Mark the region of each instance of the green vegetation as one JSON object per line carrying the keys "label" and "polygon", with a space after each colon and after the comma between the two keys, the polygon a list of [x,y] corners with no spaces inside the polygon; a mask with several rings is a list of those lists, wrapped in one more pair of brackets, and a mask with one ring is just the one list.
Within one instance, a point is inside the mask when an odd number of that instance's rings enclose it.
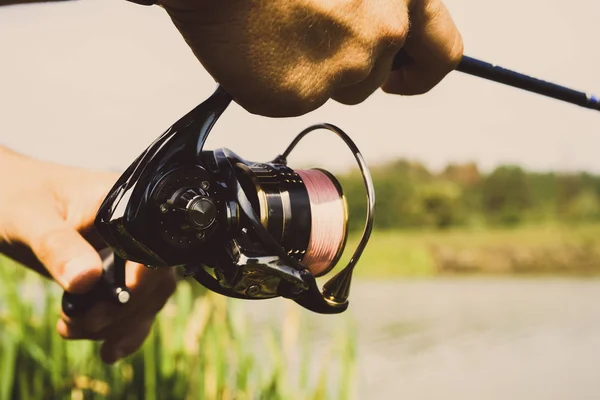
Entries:
{"label": "green vegetation", "polygon": [[[600,222],[600,177],[586,173],[540,173],[528,172],[517,166],[500,166],[490,173],[481,173],[475,164],[449,165],[441,173],[432,173],[420,163],[400,160],[395,162],[371,168],[376,194],[376,209],[375,228],[381,230],[414,229],[483,228],[512,227],[527,224],[542,224],[555,223],[572,224]],[[354,231],[360,230],[363,224],[365,205],[363,182],[357,171],[339,177],[347,196],[350,214],[350,229]]]}
{"label": "green vegetation", "polygon": [[[514,228],[474,229],[459,228],[440,230],[417,230],[375,231],[356,269],[356,276],[364,278],[384,278],[392,276],[428,276],[454,274],[528,274],[596,275],[600,273],[600,224],[578,225],[570,225],[548,224]],[[347,261],[359,238],[357,234],[352,234],[342,261]]]}
{"label": "green vegetation", "polygon": [[[332,338],[330,359],[314,356],[307,339],[306,326],[297,307],[290,307],[281,322],[267,326],[253,325],[243,309],[252,305],[210,293],[194,295],[199,285],[194,282],[181,281],[173,298],[160,314],[151,334],[140,351],[113,366],[106,366],[99,361],[99,344],[86,341],[67,342],[61,339],[55,330],[61,292],[56,285],[7,260],[0,260],[0,387],[0,400],[25,399],[266,399],[351,399],[351,383],[354,379],[355,349],[354,330],[343,327],[338,335]],[[310,375],[309,370],[321,372],[315,377]]]}
{"label": "green vegetation", "polygon": [[[600,270],[600,177],[587,173],[528,172],[517,166],[503,165],[484,175],[474,163],[447,166],[442,172],[434,173],[418,162],[399,160],[392,163],[371,167],[376,195],[375,231],[357,269],[357,277],[430,276],[442,274],[488,273],[505,274],[597,274]],[[366,202],[362,177],[355,171],[339,177],[348,199],[351,235],[344,260],[354,248],[364,224]]]}

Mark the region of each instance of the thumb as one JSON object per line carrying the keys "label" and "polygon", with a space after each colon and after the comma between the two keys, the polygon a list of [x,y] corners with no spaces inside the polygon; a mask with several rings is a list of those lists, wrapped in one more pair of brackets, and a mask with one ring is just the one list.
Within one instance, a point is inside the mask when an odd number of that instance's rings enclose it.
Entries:
{"label": "thumb", "polygon": [[55,280],[62,286],[64,290],[73,293],[84,293],[91,289],[102,274],[102,261],[99,255],[92,245],[87,242],[75,229],[57,217],[53,219],[46,219],[42,224],[38,223],[34,228],[37,232],[31,236],[30,247],[38,259],[46,268]]}

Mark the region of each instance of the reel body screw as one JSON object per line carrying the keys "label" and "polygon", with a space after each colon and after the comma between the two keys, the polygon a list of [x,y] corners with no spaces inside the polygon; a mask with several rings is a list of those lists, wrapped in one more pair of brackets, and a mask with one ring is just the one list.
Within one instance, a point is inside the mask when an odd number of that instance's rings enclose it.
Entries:
{"label": "reel body screw", "polygon": [[130,295],[129,291],[125,290],[121,288],[118,288],[117,291],[117,298],[119,302],[119,303],[124,304],[128,303],[130,299]]}
{"label": "reel body screw", "polygon": [[210,185],[211,184],[207,181],[203,181],[201,184],[201,188],[204,190],[205,190],[209,189]]}
{"label": "reel body screw", "polygon": [[168,212],[169,210],[168,205],[166,204],[161,204],[159,208],[161,212],[162,213],[164,214]]}
{"label": "reel body screw", "polygon": [[246,291],[246,294],[250,296],[254,296],[258,294],[260,291],[260,287],[257,285],[250,285]]}

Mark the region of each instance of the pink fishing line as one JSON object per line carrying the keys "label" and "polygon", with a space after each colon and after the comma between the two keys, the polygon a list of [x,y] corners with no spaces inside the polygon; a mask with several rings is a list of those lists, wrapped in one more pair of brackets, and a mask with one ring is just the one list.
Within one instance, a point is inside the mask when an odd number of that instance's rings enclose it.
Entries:
{"label": "pink fishing line", "polygon": [[306,187],[311,205],[311,232],[307,251],[302,261],[314,275],[319,275],[329,269],[337,254],[345,235],[345,212],[343,200],[336,186],[328,175],[319,170],[296,170],[302,179]]}

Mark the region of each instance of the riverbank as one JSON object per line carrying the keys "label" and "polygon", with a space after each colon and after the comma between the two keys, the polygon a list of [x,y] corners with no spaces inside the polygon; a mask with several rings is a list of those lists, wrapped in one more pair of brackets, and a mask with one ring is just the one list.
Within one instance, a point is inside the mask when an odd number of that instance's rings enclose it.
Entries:
{"label": "riverbank", "polygon": [[[474,230],[456,229],[444,231],[404,231],[398,230],[373,232],[371,239],[356,269],[356,276],[363,278],[412,277],[474,274],[563,275],[600,275],[600,224],[572,226],[554,224],[541,226],[524,226],[512,229],[492,229]],[[359,239],[353,236],[349,240],[343,260],[347,260]]]}

